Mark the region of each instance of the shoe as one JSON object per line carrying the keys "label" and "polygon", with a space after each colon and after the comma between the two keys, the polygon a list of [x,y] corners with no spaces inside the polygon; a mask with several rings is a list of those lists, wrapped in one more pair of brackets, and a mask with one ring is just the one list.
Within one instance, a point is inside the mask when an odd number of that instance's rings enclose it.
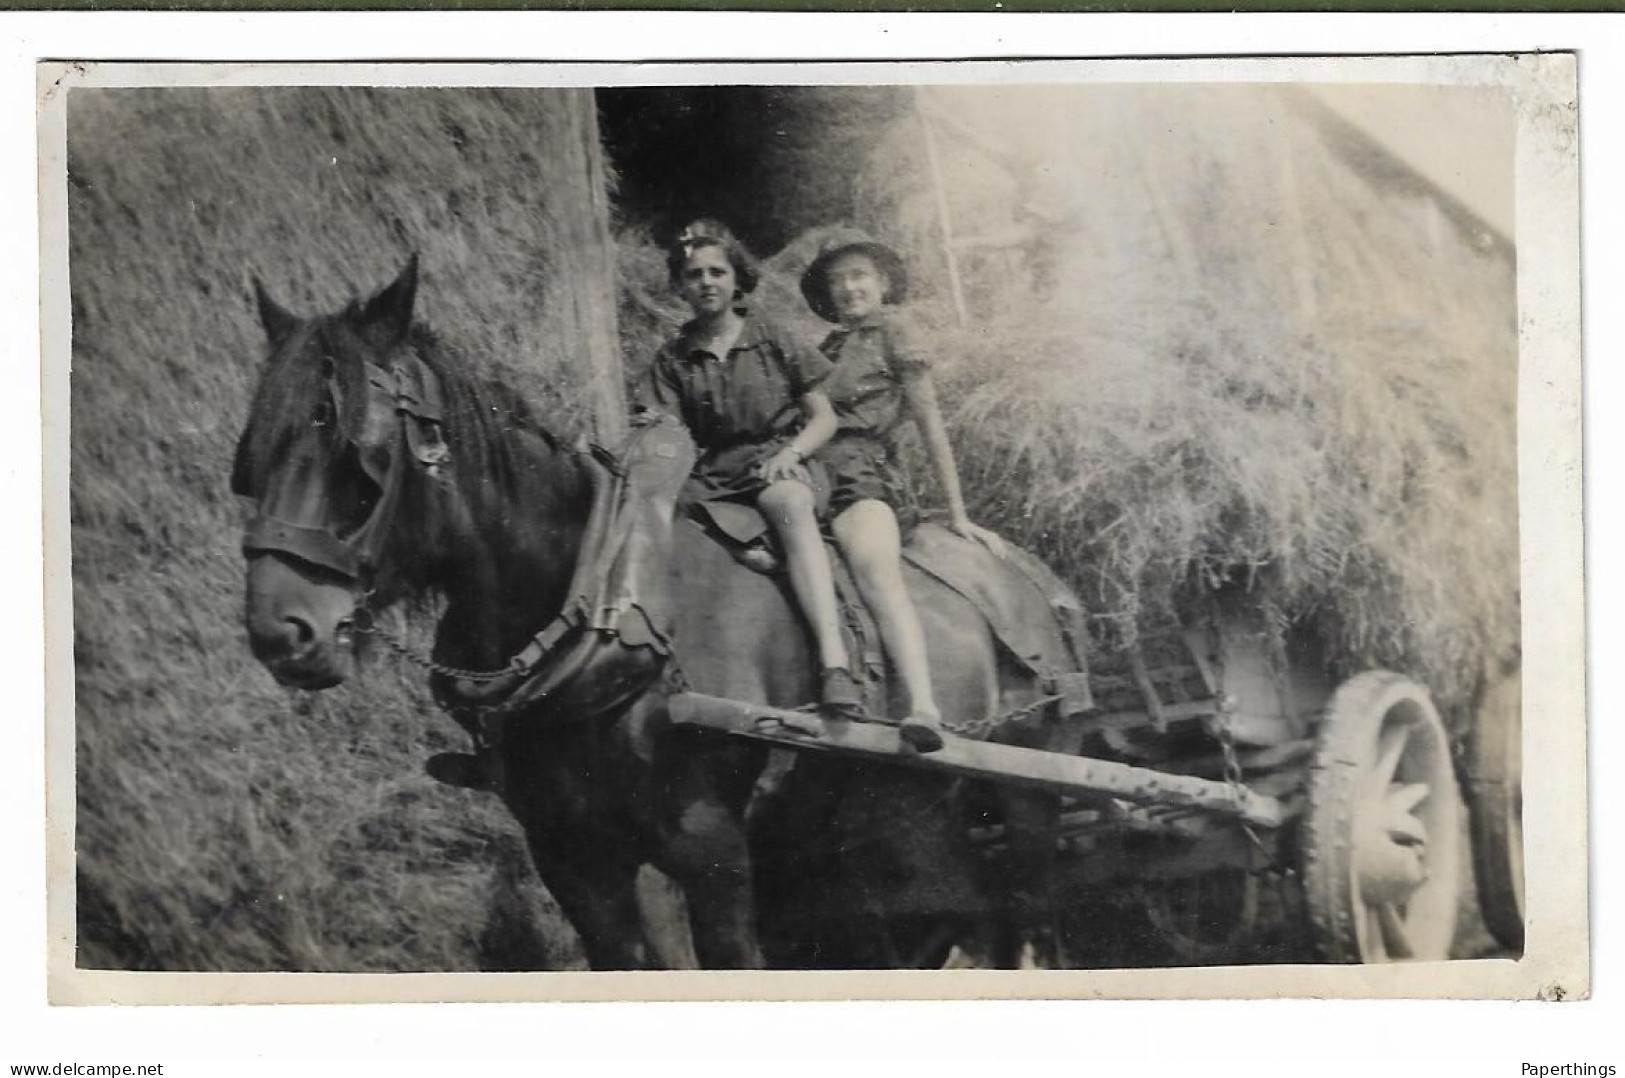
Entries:
{"label": "shoe", "polygon": [[899,727],[899,736],[903,742],[919,753],[928,753],[940,750],[944,746],[940,718],[912,716],[903,721]]}
{"label": "shoe", "polygon": [[860,686],[846,667],[830,667],[823,670],[819,711],[824,717],[859,722],[868,721]]}

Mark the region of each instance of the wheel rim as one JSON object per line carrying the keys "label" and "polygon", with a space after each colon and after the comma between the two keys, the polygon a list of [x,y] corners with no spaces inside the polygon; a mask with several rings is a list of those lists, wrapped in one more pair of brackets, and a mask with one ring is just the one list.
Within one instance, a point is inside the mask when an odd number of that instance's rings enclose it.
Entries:
{"label": "wheel rim", "polygon": [[1419,700],[1404,695],[1384,711],[1371,740],[1367,766],[1359,776],[1359,788],[1353,808],[1348,884],[1356,939],[1361,960],[1371,962],[1446,958],[1453,940],[1458,896],[1459,812],[1447,746],[1436,718]]}
{"label": "wheel rim", "polygon": [[1522,820],[1521,746],[1517,731],[1515,727],[1508,748],[1510,774],[1505,782],[1505,794],[1509,806],[1506,842],[1507,858],[1510,869],[1510,884],[1516,909],[1521,913],[1525,908]]}
{"label": "wheel rim", "polygon": [[1503,947],[1520,952],[1524,942],[1524,877],[1522,819],[1521,711],[1521,679],[1515,674],[1500,681],[1484,695],[1467,742],[1473,857],[1481,910],[1487,928]]}
{"label": "wheel rim", "polygon": [[1510,791],[1510,799],[1512,806],[1512,818],[1511,834],[1508,839],[1509,861],[1512,867],[1511,883],[1516,909],[1521,912],[1525,909],[1523,838],[1521,825],[1522,815],[1521,763],[1518,774]]}

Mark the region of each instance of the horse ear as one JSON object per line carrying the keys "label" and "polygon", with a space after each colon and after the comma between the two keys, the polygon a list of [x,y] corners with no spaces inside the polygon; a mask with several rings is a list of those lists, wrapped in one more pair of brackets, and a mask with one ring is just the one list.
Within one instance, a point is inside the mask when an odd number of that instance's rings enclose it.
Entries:
{"label": "horse ear", "polygon": [[261,321],[272,344],[280,343],[297,326],[299,319],[281,306],[271,297],[257,276],[252,280]]}
{"label": "horse ear", "polygon": [[361,314],[361,325],[377,345],[386,350],[399,345],[406,337],[411,325],[418,278],[418,257],[415,252],[396,280],[364,304]]}

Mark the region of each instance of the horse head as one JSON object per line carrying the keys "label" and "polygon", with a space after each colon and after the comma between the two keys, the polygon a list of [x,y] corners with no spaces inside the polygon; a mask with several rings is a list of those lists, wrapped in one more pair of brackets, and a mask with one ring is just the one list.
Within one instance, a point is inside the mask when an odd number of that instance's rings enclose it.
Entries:
{"label": "horse head", "polygon": [[409,345],[418,268],[415,255],[396,280],[370,299],[352,303],[337,314],[302,319],[284,309],[255,281],[259,310],[271,350],[254,397],[250,419],[237,447],[232,489],[256,504],[242,543],[248,569],[246,621],[253,653],[281,683],[310,690],[338,685],[351,673],[357,616],[399,597],[409,560],[393,549],[407,520],[421,523],[450,454],[441,436],[442,406],[439,378]]}

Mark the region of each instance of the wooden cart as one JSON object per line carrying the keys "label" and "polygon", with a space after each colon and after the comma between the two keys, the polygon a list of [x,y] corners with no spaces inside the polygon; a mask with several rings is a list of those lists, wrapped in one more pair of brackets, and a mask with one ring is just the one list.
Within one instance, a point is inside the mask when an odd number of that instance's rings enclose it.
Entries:
{"label": "wooden cart", "polygon": [[[1295,915],[1321,957],[1338,963],[1450,958],[1468,875],[1458,749],[1425,689],[1399,673],[1372,669],[1331,685],[1319,656],[1289,640],[1283,648],[1254,618],[1225,616],[1207,627],[1152,636],[1090,676],[1097,707],[1084,713],[1045,719],[1066,724],[1074,755],[949,736],[943,750],[925,756],[902,752],[893,726],[839,722],[692,693],[675,697],[672,716],[679,722],[754,738],[802,752],[842,754],[960,776],[1055,791],[1063,796],[1062,842],[1067,887],[1136,887],[1156,933],[1184,962],[1243,961],[1263,906]],[[1465,748],[1479,887],[1488,928],[1510,949],[1522,947],[1522,893],[1516,683],[1488,695],[1486,715]],[[995,848],[1004,839],[999,826],[973,831],[973,837]],[[1273,903],[1259,891],[1264,881],[1286,886],[1287,898]]]}

